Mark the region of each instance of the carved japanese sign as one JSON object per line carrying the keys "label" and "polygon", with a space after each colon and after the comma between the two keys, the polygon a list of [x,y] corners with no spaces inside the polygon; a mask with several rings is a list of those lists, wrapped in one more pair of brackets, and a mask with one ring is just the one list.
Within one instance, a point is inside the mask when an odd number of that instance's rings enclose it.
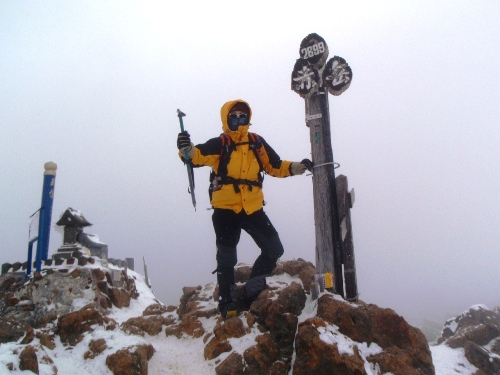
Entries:
{"label": "carved japanese sign", "polygon": [[325,67],[323,71],[323,82],[327,88],[329,92],[333,95],[338,96],[344,92],[350,86],[352,79],[352,71],[351,69],[344,59],[338,56],[335,56],[329,60]]}
{"label": "carved japanese sign", "polygon": [[320,84],[320,76],[317,69],[314,68],[307,60],[303,59],[297,59],[292,73],[292,90],[299,94],[302,98],[306,99],[316,92]]}
{"label": "carved japanese sign", "polygon": [[352,80],[352,71],[345,59],[335,56],[328,61],[325,65],[329,52],[328,47],[324,39],[319,35],[311,33],[301,42],[299,50],[300,58],[296,60],[292,74],[291,85],[291,89],[305,99],[309,98],[321,88],[325,86],[331,94],[337,96],[343,93],[349,87]]}

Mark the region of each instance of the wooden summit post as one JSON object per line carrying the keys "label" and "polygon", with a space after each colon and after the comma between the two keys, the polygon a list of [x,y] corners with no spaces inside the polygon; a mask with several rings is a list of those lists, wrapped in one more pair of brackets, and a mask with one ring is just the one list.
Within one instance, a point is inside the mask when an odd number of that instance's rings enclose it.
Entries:
{"label": "wooden summit post", "polygon": [[[304,38],[300,45],[299,53],[300,57],[296,61],[291,78],[291,89],[305,99],[305,119],[310,131],[311,153],[314,165],[313,182],[314,208],[316,248],[316,269],[321,274],[329,272],[334,273],[335,291],[344,298],[343,265],[344,261],[341,230],[339,216],[339,207],[334,169],[340,165],[334,162],[331,140],[328,93],[338,96],[348,88],[352,79],[352,72],[345,60],[337,56],[333,57],[325,64],[328,57],[328,47],[324,39],[317,34],[313,33]],[[357,290],[352,296],[352,288],[348,288],[347,299],[357,298]]]}
{"label": "wooden summit post", "polygon": [[338,207],[342,244],[342,257],[344,268],[344,274],[346,298],[351,301],[357,301],[358,296],[355,261],[354,252],[351,217],[350,212],[355,200],[354,189],[348,190],[348,182],[347,177],[343,175],[340,175],[335,178],[336,186]]}

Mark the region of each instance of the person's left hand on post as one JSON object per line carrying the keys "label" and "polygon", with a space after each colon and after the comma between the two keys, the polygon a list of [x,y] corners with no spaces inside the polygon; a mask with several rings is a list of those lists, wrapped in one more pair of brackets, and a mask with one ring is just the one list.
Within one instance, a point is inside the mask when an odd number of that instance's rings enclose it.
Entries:
{"label": "person's left hand on post", "polygon": [[313,167],[313,163],[308,159],[304,159],[300,162],[292,162],[290,166],[290,171],[292,175],[301,175],[307,170],[312,171]]}
{"label": "person's left hand on post", "polygon": [[314,165],[312,161],[306,158],[307,159],[303,159],[300,163],[306,166],[306,169],[312,173]]}
{"label": "person's left hand on post", "polygon": [[188,151],[188,155],[191,159],[194,155],[194,144],[191,142],[189,132],[185,131],[178,134],[177,142],[177,146],[180,152],[182,153],[186,150]]}

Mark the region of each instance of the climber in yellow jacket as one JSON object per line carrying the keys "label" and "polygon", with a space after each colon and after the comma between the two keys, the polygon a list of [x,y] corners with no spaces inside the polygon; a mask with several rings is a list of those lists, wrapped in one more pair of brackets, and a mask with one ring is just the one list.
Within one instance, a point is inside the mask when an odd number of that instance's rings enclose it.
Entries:
{"label": "climber in yellow jacket", "polygon": [[262,191],[263,173],[276,177],[285,177],[304,174],[305,170],[312,168],[312,162],[307,159],[297,162],[281,160],[279,156],[262,137],[249,131],[252,112],[247,102],[239,99],[226,102],[221,109],[221,115],[223,134],[202,144],[195,145],[191,142],[189,134],[185,131],[178,135],[177,144],[180,156],[183,160],[184,151],[188,150],[189,160],[193,167],[208,166],[212,168],[210,192],[212,205],[214,209],[212,219],[216,237],[217,259],[217,278],[219,286],[219,308],[223,319],[236,314],[236,302],[234,298],[234,267],[237,263],[237,248],[242,228],[252,237],[262,252],[254,263],[250,277],[245,286],[245,305],[249,305],[265,287],[265,276],[269,275],[275,267],[277,261],[284,251],[278,233],[263,210],[264,196]]}

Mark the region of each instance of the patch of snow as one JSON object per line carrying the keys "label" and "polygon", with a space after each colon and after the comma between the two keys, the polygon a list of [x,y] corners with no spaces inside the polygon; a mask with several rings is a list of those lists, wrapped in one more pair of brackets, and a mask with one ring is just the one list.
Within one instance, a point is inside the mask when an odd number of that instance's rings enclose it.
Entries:
{"label": "patch of snow", "polygon": [[301,284],[302,286],[302,283],[298,276],[291,276],[286,273],[282,273],[284,274],[267,277],[266,278],[266,283],[271,287],[275,286],[279,287],[283,287],[285,283],[287,286],[293,282],[297,282]]}
{"label": "patch of snow", "polygon": [[0,374],[15,374],[15,372],[9,372],[7,365],[10,363],[15,367],[13,368],[19,368],[19,354],[14,354],[14,351],[19,351],[19,347],[16,343],[10,342],[12,343],[2,343],[0,346]]}
{"label": "patch of snow", "polygon": [[450,321],[449,325],[447,321],[447,326],[454,334],[456,331],[458,326],[458,322],[456,320]]}
{"label": "patch of snow", "polygon": [[[82,217],[83,215],[82,211],[76,209],[70,208],[68,208],[68,209],[73,216],[75,216]],[[61,214],[61,216],[63,215],[65,211]]]}
{"label": "patch of snow", "polygon": [[106,245],[105,243],[101,242],[98,235],[96,234],[86,234],[94,243],[98,243],[101,244]]}
{"label": "patch of snow", "polygon": [[148,337],[149,342],[155,348],[156,352],[149,362],[148,373],[156,375],[182,375],[186,374],[207,375],[215,375],[215,360],[211,361],[205,361],[204,356],[204,347],[205,345],[201,339],[184,338],[178,339],[173,336],[166,337],[160,333],[160,335],[153,337]]}
{"label": "patch of snow", "polygon": [[436,375],[454,375],[458,374],[465,375],[473,375],[478,369],[469,362],[465,356],[464,349],[462,348],[453,349],[443,344],[442,345],[430,346],[432,356]]}
{"label": "patch of snow", "polygon": [[[233,348],[232,351],[236,352],[241,355],[243,355],[244,351],[250,347],[256,345],[257,343],[255,339],[258,336],[262,334],[257,328],[255,324],[250,333],[246,335],[241,338],[229,338],[228,341]],[[227,356],[230,354],[228,351]]]}
{"label": "patch of snow", "polygon": [[83,292],[83,297],[79,298],[76,298],[72,300],[72,311],[76,311],[79,310],[88,304],[92,301],[95,294],[95,292],[91,289],[84,289]]}
{"label": "patch of snow", "polygon": [[495,345],[498,339],[499,338],[493,338],[488,344],[483,346],[489,353],[490,359],[491,362],[493,358],[495,358],[500,359],[500,355],[496,354],[492,351],[493,346]]}
{"label": "patch of snow", "polygon": [[348,337],[340,333],[338,327],[334,325],[329,325],[325,327],[318,327],[317,329],[320,334],[320,339],[330,345],[336,344],[340,355],[345,354],[351,356],[355,356],[354,348],[356,346],[364,363],[365,370],[368,375],[378,375],[379,373],[378,366],[367,361],[367,357],[382,353],[382,348],[375,343],[369,345],[365,342],[361,343],[354,341]]}
{"label": "patch of snow", "polygon": [[318,306],[317,300],[312,300],[312,296],[309,294],[310,295],[306,295],[306,302],[301,314],[298,318],[298,324],[299,324],[312,317],[316,316],[317,310],[317,304]]}
{"label": "patch of snow", "polygon": [[131,299],[129,307],[120,309],[120,308],[113,307],[110,312],[109,317],[115,320],[120,324],[132,317],[142,316],[143,311],[152,304],[156,304],[158,301],[151,290],[146,284],[144,280],[144,277],[136,272],[129,269],[127,272],[127,276],[134,278],[137,291],[140,296],[136,299]]}
{"label": "patch of snow", "polygon": [[[128,335],[121,330],[107,331],[103,326],[92,326],[96,329],[92,333],[85,335],[83,340],[69,350],[70,347],[63,345],[58,336],[55,339],[56,347],[53,351],[46,349],[47,353],[57,367],[60,374],[71,375],[78,375],[85,373],[96,375],[107,375],[112,374],[105,362],[107,356],[116,352],[116,351],[130,346],[150,343],[144,338],[133,335]],[[91,340],[96,340],[101,338],[104,339],[108,347],[101,353],[91,361],[84,360],[84,355],[89,349],[89,344]]]}
{"label": "patch of snow", "polygon": [[489,310],[489,309],[486,305],[482,304],[477,304],[472,306],[471,306],[469,310]]}

